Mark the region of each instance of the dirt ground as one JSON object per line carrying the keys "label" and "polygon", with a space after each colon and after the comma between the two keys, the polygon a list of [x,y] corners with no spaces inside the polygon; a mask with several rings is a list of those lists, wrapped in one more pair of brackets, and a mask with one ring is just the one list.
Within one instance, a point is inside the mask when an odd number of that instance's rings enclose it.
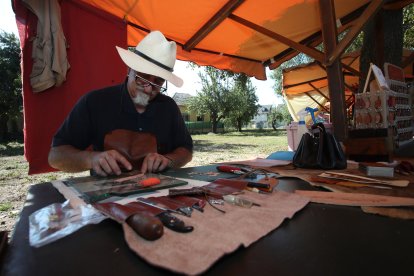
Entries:
{"label": "dirt ground", "polygon": [[35,175],[28,175],[28,165],[23,156],[11,156],[9,157],[0,157],[0,231],[12,231],[13,227],[26,199],[27,192],[31,184],[32,184],[74,176],[86,175],[87,173],[72,174],[62,173],[51,173]]}

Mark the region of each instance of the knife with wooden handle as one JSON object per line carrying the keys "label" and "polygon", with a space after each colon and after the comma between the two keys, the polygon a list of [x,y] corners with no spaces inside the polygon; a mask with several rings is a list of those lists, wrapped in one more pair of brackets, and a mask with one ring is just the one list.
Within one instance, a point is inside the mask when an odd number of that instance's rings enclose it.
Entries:
{"label": "knife with wooden handle", "polygon": [[98,203],[92,204],[95,208],[112,219],[120,223],[126,222],[135,232],[145,239],[150,240],[155,240],[160,238],[163,234],[163,225],[159,219],[150,213],[145,211],[139,211],[135,209],[130,206],[123,205],[112,202],[106,203]]}
{"label": "knife with wooden handle", "polygon": [[141,213],[136,213],[132,215],[126,219],[126,223],[138,234],[144,238],[148,240],[155,240],[160,238],[163,234],[163,225],[159,218],[153,216],[144,212],[139,212]]}

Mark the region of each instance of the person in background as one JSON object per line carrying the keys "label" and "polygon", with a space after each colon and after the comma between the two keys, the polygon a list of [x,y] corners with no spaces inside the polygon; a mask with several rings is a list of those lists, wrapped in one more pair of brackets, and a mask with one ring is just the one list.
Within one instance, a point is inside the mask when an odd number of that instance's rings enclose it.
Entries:
{"label": "person in background", "polygon": [[[54,136],[48,158],[49,163],[52,167],[63,171],[72,172],[91,170],[100,176],[119,175],[123,169],[129,170],[133,169],[133,163],[116,149],[104,149],[105,137],[115,130],[120,129],[140,133],[152,133],[156,138],[157,150],[149,153],[144,157],[140,168],[134,168],[146,172],[158,172],[170,168],[182,167],[192,159],[193,142],[183,120],[179,109],[174,100],[160,93],[166,91],[168,81],[178,87],[182,86],[183,82],[181,78],[172,73],[176,58],[176,43],[167,41],[160,31],[152,31],[131,51],[116,47],[121,58],[128,67],[127,79],[122,84],[93,91],[81,97]],[[122,145],[127,148],[131,145]],[[93,150],[88,150],[91,145]]]}

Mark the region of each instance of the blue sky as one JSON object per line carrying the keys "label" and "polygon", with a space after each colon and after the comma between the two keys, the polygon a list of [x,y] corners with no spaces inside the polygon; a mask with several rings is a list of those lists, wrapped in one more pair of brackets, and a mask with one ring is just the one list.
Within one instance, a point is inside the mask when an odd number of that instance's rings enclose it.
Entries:
{"label": "blue sky", "polygon": [[[174,72],[179,76],[184,79],[184,83],[183,87],[179,88],[175,88],[173,85],[169,86],[169,90],[167,94],[171,96],[177,92],[183,93],[187,93],[192,95],[196,95],[196,91],[200,90],[201,86],[199,82],[199,78],[196,72],[188,68],[186,62],[177,61]],[[261,81],[251,78],[253,84],[256,88],[256,94],[259,99],[259,104],[264,105],[276,105],[282,103],[282,100],[277,98],[274,93],[272,87],[273,81],[269,79],[266,81]],[[0,29],[1,29],[7,32],[13,32],[17,34],[17,27],[15,21],[15,17],[12,9],[10,0],[0,0]],[[269,75],[269,72],[266,73]]]}

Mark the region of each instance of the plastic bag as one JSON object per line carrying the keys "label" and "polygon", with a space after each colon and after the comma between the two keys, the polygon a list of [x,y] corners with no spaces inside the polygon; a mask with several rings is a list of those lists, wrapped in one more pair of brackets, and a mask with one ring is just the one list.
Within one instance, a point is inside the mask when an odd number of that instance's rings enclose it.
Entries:
{"label": "plastic bag", "polygon": [[81,205],[74,209],[71,206],[68,200],[63,203],[55,203],[45,207],[35,212],[29,216],[29,222],[30,226],[29,235],[30,245],[36,247],[40,247],[66,236],[76,231],[87,224],[97,224],[107,217],[98,211],[90,205]]}

